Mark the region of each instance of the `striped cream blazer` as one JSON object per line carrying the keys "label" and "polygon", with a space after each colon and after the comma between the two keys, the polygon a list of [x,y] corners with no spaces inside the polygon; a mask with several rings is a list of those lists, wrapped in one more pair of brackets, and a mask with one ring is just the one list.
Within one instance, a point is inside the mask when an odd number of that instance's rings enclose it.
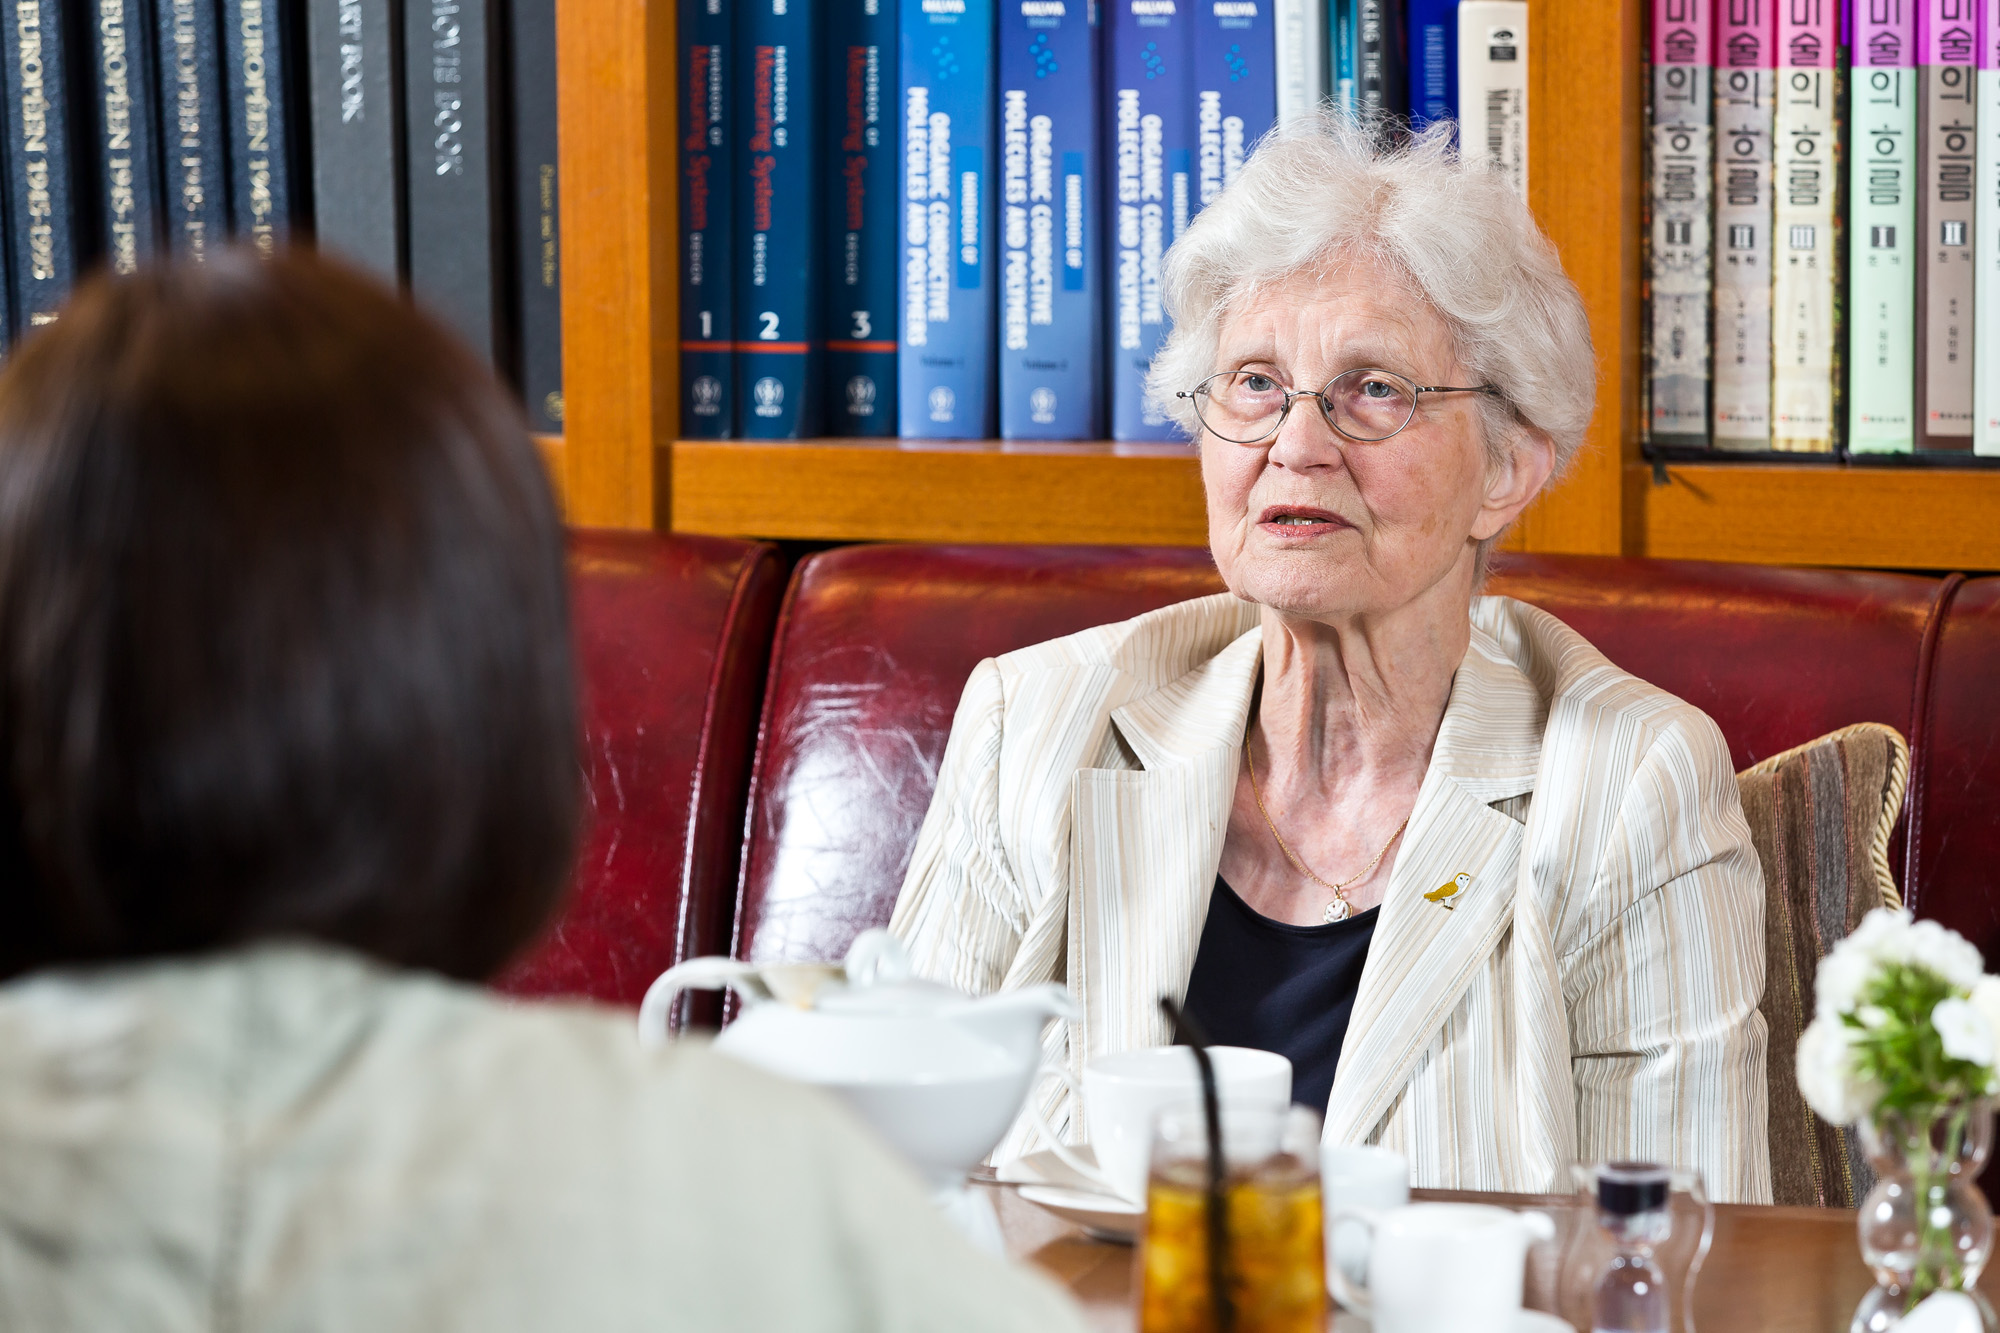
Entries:
{"label": "striped cream blazer", "polygon": [[[1706,714],[1618,669],[1561,621],[1511,598],[1475,601],[1472,632],[1390,881],[1324,1118],[1328,1142],[1379,1142],[1406,1153],[1416,1186],[1517,1191],[1567,1190],[1570,1163],[1639,1158],[1698,1168],[1718,1200],[1770,1200],[1765,1077],[1763,887],[1723,736]],[[1084,1017],[1049,1033],[1051,1053],[1077,1071],[1089,1056],[1167,1042],[1158,996],[1184,996],[1216,876],[1260,657],[1259,608],[1222,593],[981,662],[968,682],[892,924],[923,974],[978,994],[1052,979],[1068,985]],[[1053,1078],[1036,1094],[1056,1124],[1078,1135],[1081,1117]],[[1449,911],[1422,896],[1463,872],[1472,877]],[[998,1155],[1035,1148],[1024,1118]]]}

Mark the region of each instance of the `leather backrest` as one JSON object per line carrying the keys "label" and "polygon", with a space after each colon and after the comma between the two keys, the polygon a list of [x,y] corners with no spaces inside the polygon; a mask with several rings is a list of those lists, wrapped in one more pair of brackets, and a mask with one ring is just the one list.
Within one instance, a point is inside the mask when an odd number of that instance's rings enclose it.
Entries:
{"label": "leather backrest", "polygon": [[774,547],[726,539],[578,530],[570,541],[572,612],[582,694],[588,819],[568,903],[541,940],[497,981],[502,990],[524,995],[575,995],[634,1005],[658,972],[687,957],[725,950],[739,862],[743,804],[771,635],[784,586],[784,567]]}
{"label": "leather backrest", "polygon": [[781,616],[759,737],[733,953],[758,961],[839,959],[859,931],[885,922],[901,886],[962,689],[974,665],[987,657],[1222,589],[1204,549],[861,546],[831,550],[800,563]]}
{"label": "leather backrest", "polygon": [[1880,572],[1782,568],[1739,564],[1508,553],[1500,558],[1487,588],[1540,606],[1579,632],[1616,665],[1695,705],[1715,719],[1728,740],[1738,770],[1854,722],[1882,722],[1911,737],[1919,656],[1941,583],[1930,577]]}
{"label": "leather backrest", "polygon": [[[1205,551],[1026,547],[852,547],[814,556],[798,570],[780,625],[759,741],[734,947],[737,956],[761,960],[838,959],[858,931],[886,921],[900,887],[965,679],[981,658],[1221,588]],[[1739,768],[1854,722],[1880,721],[1910,735],[1914,680],[1937,581],[1916,576],[1584,557],[1509,555],[1499,561],[1488,589],[1542,605],[1597,644],[1613,662],[1699,705],[1722,725]]]}
{"label": "leather backrest", "polygon": [[1941,623],[1913,767],[1911,807],[1913,890],[1906,894],[1913,910],[1959,931],[1983,950],[1989,969],[2000,966],[2000,576],[1970,580],[1957,588]]}

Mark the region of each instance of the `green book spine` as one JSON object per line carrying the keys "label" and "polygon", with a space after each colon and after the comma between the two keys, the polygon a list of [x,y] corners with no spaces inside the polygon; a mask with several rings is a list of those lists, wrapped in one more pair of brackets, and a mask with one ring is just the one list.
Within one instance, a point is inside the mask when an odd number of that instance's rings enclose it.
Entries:
{"label": "green book spine", "polygon": [[1854,452],[1910,453],[1914,446],[1915,252],[1916,203],[1914,150],[1917,128],[1914,69],[1907,64],[1866,68],[1867,45],[1857,40],[1852,78],[1850,187],[1848,448]]}

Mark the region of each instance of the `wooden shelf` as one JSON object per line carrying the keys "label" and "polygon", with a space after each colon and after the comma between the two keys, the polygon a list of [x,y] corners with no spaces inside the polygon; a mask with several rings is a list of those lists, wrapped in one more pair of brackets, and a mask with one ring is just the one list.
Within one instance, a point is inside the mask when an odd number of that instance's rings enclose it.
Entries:
{"label": "wooden shelf", "polygon": [[[675,531],[794,540],[1204,545],[1206,533],[1197,459],[1186,447],[818,440],[805,442],[677,442],[662,467],[671,472],[671,526]],[[1630,529],[1626,554],[1758,563],[1975,570],[2000,569],[2000,470],[1944,470],[1765,464],[1669,464],[1665,486],[1642,464],[1624,469]],[[1564,532],[1521,525],[1510,545],[1533,550],[1575,549]]]}
{"label": "wooden shelf", "polygon": [[[790,539],[1199,544],[1206,539],[1197,465],[1189,449],[824,441],[798,443],[674,442],[678,410],[674,9],[668,0],[557,0],[564,279],[567,436],[542,442],[573,522]],[[2000,569],[2000,473],[1767,464],[1676,464],[1661,487],[1638,456],[1641,277],[1642,0],[1531,5],[1530,205],[1583,295],[1598,363],[1600,395],[1584,452],[1566,478],[1523,516],[1508,544],[1526,550],[1902,568]]]}
{"label": "wooden shelf", "polygon": [[674,531],[803,540],[1204,545],[1206,533],[1197,458],[1191,447],[1094,443],[1042,445],[833,439],[802,442],[679,441],[671,448],[671,526]]}
{"label": "wooden shelf", "polygon": [[1640,553],[1660,557],[1770,563],[1974,571],[2000,569],[2000,470],[1959,470],[1853,466],[1715,463],[1667,465],[1667,485],[1656,485],[1650,467],[1628,468],[1628,490],[1636,495],[1641,514]]}

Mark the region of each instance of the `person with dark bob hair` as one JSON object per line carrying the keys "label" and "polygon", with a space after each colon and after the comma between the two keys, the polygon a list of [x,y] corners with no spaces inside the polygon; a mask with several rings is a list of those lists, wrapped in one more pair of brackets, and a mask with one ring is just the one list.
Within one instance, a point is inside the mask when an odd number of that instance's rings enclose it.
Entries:
{"label": "person with dark bob hair", "polygon": [[28,337],[0,377],[0,1229],[0,1328],[426,1329],[1074,1329],[1076,1316],[1049,1285],[976,1254],[945,1227],[911,1174],[831,1103],[692,1046],[642,1053],[626,1015],[575,1003],[510,1004],[476,986],[525,946],[558,905],[576,843],[581,796],[578,723],[559,512],[520,414],[483,365],[435,324],[365,278],[299,254],[268,262],[231,252],[85,285],[57,323]]}

